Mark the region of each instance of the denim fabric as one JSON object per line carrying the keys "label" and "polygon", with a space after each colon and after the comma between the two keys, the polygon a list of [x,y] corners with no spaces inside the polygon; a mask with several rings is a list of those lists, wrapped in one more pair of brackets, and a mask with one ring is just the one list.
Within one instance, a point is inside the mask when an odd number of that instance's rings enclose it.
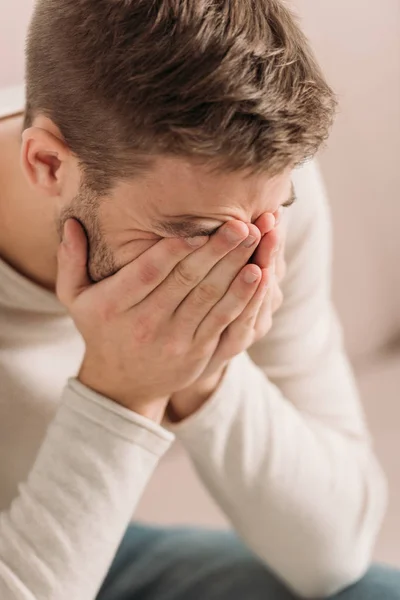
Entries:
{"label": "denim fabric", "polygon": [[[133,524],[128,529],[114,562],[103,584],[97,600],[294,600],[294,596],[249,552],[233,533],[187,528],[159,528]],[[333,600],[400,600],[400,571],[381,566],[374,566],[362,581],[335,596]]]}

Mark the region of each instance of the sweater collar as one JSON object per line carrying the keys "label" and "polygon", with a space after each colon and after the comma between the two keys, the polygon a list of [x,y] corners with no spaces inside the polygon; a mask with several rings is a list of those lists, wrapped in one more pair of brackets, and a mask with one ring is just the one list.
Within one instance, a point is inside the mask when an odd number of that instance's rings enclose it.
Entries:
{"label": "sweater collar", "polygon": [[19,273],[4,261],[0,259],[0,307],[39,313],[59,315],[65,315],[67,311],[54,293],[40,286]]}

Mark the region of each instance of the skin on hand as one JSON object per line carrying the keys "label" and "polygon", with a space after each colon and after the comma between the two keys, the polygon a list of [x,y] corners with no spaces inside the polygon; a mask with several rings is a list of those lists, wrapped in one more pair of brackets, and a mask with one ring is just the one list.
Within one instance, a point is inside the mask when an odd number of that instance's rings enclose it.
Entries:
{"label": "skin on hand", "polygon": [[168,404],[166,411],[166,415],[169,421],[173,423],[180,422],[196,412],[215,394],[221,383],[228,367],[228,363],[222,365],[215,371],[213,375],[208,378],[200,378],[191,386],[183,390],[172,395]]}
{"label": "skin on hand", "polygon": [[[144,267],[141,259],[164,244],[172,244],[170,251],[174,254],[195,230],[217,240],[219,231],[228,225],[249,228],[248,223],[258,223],[257,236],[271,230],[271,217],[263,213],[274,213],[293,198],[290,166],[277,175],[215,172],[199,162],[183,157],[157,156],[150,172],[128,180],[118,181],[100,197],[97,192],[86,185],[79,160],[71,151],[56,125],[46,117],[38,114],[30,128],[24,130],[21,146],[15,156],[15,164],[20,163],[26,177],[24,183],[15,188],[7,208],[7,220],[16,224],[15,238],[27,240],[24,248],[7,238],[14,263],[23,265],[25,274],[50,289],[60,288],[65,302],[90,348],[81,372],[101,392],[131,407],[134,396],[136,410],[143,410],[154,393],[165,402],[174,393],[188,387],[205,372],[205,365],[189,371],[191,376],[174,388],[166,385],[167,375],[161,371],[160,379],[154,378],[153,390],[147,378],[154,358],[149,349],[151,336],[165,343],[158,355],[164,358],[163,348],[182,359],[190,349],[196,348],[193,339],[201,332],[203,347],[207,345],[207,365],[218,346],[213,333],[233,332],[241,323],[240,315],[260,301],[257,287],[265,287],[268,276],[264,264],[267,243],[263,240],[257,253],[252,249],[227,269],[220,256],[214,263],[222,263],[222,275],[213,275],[206,285],[196,281],[189,294],[191,302],[180,300],[172,311],[179,313],[180,330],[187,337],[181,345],[181,334],[168,337],[165,319],[163,330],[157,317],[165,312],[170,296],[160,282],[170,278],[164,271],[159,279],[168,252],[160,252],[157,260]],[[80,258],[62,248],[57,265],[55,258],[63,225],[69,219],[82,225]],[[237,274],[244,265],[246,269],[254,269],[258,278],[250,292],[244,292],[245,285]],[[184,289],[196,271],[196,267],[183,269],[172,267]],[[214,308],[211,326],[199,311],[203,305],[210,311],[211,298]],[[129,346],[125,332],[135,333],[141,352]],[[144,277],[147,293],[154,297],[150,303],[139,295]],[[199,319],[192,337],[188,334],[195,318]],[[139,373],[131,370],[132,361],[144,369]],[[131,321],[124,315],[130,311],[136,312]],[[141,359],[142,355],[150,361],[146,369]],[[126,276],[139,267],[140,271],[134,277]],[[154,292],[157,287],[163,290],[162,296]],[[110,323],[117,323],[115,336]],[[148,277],[154,285],[150,293],[148,282]],[[228,313],[231,320],[222,324]],[[215,289],[221,295],[215,301]],[[184,305],[188,310],[175,310]],[[60,287],[60,272],[64,285]]]}
{"label": "skin on hand", "polygon": [[280,222],[274,228],[270,228],[271,222],[275,223],[275,217],[270,214],[264,214],[256,224],[263,236],[252,258],[252,262],[262,268],[271,268],[273,272],[269,271],[268,286],[268,294],[260,304],[250,303],[239,318],[226,329],[221,337],[220,343],[215,353],[203,375],[189,387],[172,395],[167,410],[168,418],[173,422],[177,422],[187,418],[194,413],[214,395],[221,383],[230,360],[238,354],[245,351],[252,345],[267,334],[272,325],[272,316],[280,306],[283,298],[279,285],[285,273],[284,249],[286,233],[286,227]]}
{"label": "skin on hand", "polygon": [[86,352],[79,378],[82,383],[128,408],[148,417],[159,419],[173,393],[189,386],[202,375],[217,347],[222,332],[241,315],[245,307],[255,298],[261,303],[266,291],[266,271],[247,263],[260,239],[260,233],[256,227],[238,221],[225,224],[211,239],[205,238],[198,240],[164,239],[110,278],[96,284],[90,281],[86,270],[87,244],[83,230],[77,221],[71,219],[66,223],[63,243],[60,247],[57,292],[60,299],[68,308],[86,344]]}

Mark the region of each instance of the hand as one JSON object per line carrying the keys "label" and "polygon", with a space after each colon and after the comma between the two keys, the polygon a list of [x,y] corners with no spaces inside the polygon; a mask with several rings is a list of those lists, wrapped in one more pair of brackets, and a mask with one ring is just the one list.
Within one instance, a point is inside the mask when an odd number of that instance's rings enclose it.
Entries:
{"label": "hand", "polygon": [[285,209],[283,208],[273,214],[276,220],[273,231],[265,230],[262,217],[255,223],[260,229],[263,236],[262,240],[253,257],[253,262],[262,269],[270,267],[274,273],[273,282],[271,282],[271,289],[266,298],[260,310],[255,327],[255,333],[253,344],[265,337],[272,327],[272,318],[276,311],[281,307],[283,300],[283,296],[280,285],[286,274],[285,249],[287,233],[287,222],[285,218]]}
{"label": "hand", "polygon": [[262,269],[269,268],[268,292],[261,303],[257,303],[255,298],[246,308],[240,317],[225,330],[215,354],[201,377],[189,387],[172,395],[168,408],[168,417],[173,423],[186,418],[198,410],[216,391],[224,375],[230,359],[239,354],[267,335],[272,325],[272,316],[282,304],[283,297],[279,284],[284,277],[286,270],[284,251],[286,236],[286,225],[282,220],[282,215],[280,211],[274,215],[267,213],[261,216],[255,224],[263,236],[262,241],[253,255],[251,261]]}
{"label": "hand", "polygon": [[[218,346],[221,334],[243,311],[256,295],[260,303],[265,293],[266,274],[257,265],[246,265],[260,239],[260,231],[253,225],[248,226],[238,220],[227,223],[210,239],[202,239],[198,248],[189,245],[190,240],[170,238],[162,240],[110,278],[92,285],[87,274],[87,246],[85,233],[78,222],[72,219],[65,224],[64,242],[60,246],[58,256],[59,264],[57,294],[69,311],[86,344],[85,357],[78,377],[82,383],[126,407],[150,418],[160,421],[169,398],[173,393],[189,386],[201,376]],[[253,245],[248,248],[241,244],[250,233],[254,236]],[[254,278],[251,284],[244,279],[250,275]]]}

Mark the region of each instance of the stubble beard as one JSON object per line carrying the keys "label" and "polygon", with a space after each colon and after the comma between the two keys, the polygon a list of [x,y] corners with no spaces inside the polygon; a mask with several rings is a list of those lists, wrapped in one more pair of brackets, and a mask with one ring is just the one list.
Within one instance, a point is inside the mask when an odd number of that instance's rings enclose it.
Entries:
{"label": "stubble beard", "polygon": [[57,228],[61,241],[64,224],[70,217],[79,221],[85,232],[88,243],[88,253],[87,268],[90,279],[94,282],[98,282],[114,274],[117,270],[116,262],[112,252],[108,246],[101,225],[99,217],[99,210],[101,199],[94,191],[84,184],[82,184],[80,190],[68,207],[64,208],[58,217],[57,222]]}

